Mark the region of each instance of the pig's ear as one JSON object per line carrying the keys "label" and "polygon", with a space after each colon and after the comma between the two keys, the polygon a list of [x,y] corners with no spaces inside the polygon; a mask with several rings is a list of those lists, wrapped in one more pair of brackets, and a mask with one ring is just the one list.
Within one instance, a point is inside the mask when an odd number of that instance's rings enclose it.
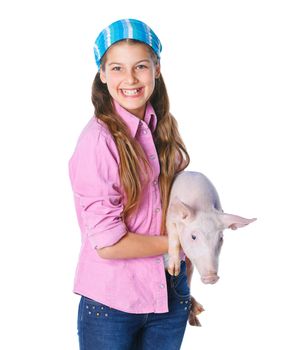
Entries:
{"label": "pig's ear", "polygon": [[220,213],[220,218],[224,226],[224,228],[229,228],[233,230],[243,227],[251,223],[257,219],[255,218],[251,219],[247,219],[239,216],[230,214],[222,213],[221,215]]}
{"label": "pig's ear", "polygon": [[183,202],[177,197],[174,197],[170,204],[169,211],[171,216],[174,218],[185,220],[187,220],[191,219],[194,215],[194,210],[189,206]]}

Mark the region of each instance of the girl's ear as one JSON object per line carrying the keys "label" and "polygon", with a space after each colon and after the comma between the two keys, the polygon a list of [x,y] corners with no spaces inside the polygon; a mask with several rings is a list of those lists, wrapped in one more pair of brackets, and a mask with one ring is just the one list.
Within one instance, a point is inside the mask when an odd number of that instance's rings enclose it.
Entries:
{"label": "girl's ear", "polygon": [[106,80],[105,74],[102,68],[101,67],[99,74],[100,72],[100,78],[102,82],[102,83],[106,84],[107,81]]}
{"label": "girl's ear", "polygon": [[158,62],[156,66],[156,71],[155,78],[158,79],[159,78],[161,73],[161,69],[160,62]]}

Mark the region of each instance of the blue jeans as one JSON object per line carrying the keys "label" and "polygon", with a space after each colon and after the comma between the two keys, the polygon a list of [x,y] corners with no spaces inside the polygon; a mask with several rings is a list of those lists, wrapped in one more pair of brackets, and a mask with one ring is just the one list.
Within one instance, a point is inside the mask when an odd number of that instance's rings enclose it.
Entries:
{"label": "blue jeans", "polygon": [[168,292],[169,313],[158,313],[136,314],[123,312],[109,307],[86,297],[82,296],[79,304],[78,319],[78,331],[80,350],[179,350],[183,339],[191,305],[190,300],[190,292],[187,284],[186,265],[184,261],[181,261],[181,273],[175,277],[170,275],[166,271],[166,276]]}

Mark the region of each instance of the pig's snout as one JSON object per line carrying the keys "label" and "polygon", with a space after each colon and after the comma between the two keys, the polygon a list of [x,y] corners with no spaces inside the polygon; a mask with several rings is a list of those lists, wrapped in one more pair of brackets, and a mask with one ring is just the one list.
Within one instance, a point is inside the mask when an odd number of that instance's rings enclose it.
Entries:
{"label": "pig's snout", "polygon": [[217,282],[219,278],[219,276],[215,274],[213,275],[209,275],[203,276],[201,277],[201,281],[205,284],[213,284]]}

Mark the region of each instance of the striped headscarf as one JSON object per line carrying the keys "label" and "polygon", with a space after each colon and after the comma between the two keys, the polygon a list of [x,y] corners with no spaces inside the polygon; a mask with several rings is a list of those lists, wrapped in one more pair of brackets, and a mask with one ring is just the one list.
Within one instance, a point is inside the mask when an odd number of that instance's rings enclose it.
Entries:
{"label": "striped headscarf", "polygon": [[119,20],[111,24],[107,27],[101,31],[95,42],[94,47],[94,53],[96,62],[99,70],[101,59],[110,46],[118,41],[125,39],[132,39],[137,40],[146,44],[150,46],[154,51],[159,59],[162,48],[161,42],[151,28],[143,22],[135,19],[122,19],[124,20]]}

